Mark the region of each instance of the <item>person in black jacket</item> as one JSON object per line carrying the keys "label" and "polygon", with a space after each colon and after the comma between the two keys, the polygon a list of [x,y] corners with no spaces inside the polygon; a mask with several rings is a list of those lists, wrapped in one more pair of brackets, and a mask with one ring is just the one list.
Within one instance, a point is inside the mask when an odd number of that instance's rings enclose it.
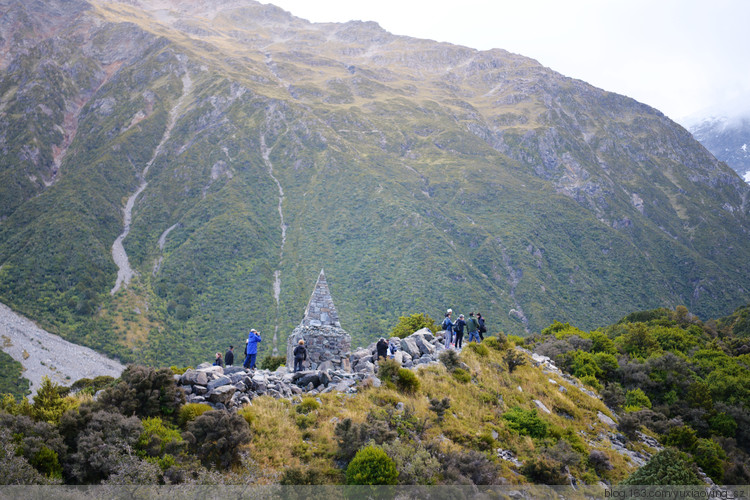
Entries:
{"label": "person in black jacket", "polygon": [[380,338],[376,345],[377,357],[377,362],[381,358],[386,359],[388,354],[388,342],[384,338]]}
{"label": "person in black jacket", "polygon": [[225,354],[224,359],[226,366],[232,366],[233,364],[234,356],[233,351],[233,347],[231,344],[228,351]]}
{"label": "person in black jacket", "polygon": [[294,361],[294,367],[293,371],[295,372],[303,370],[303,363],[306,359],[307,355],[307,350],[304,344],[304,340],[300,339],[297,345],[293,351]]}
{"label": "person in black jacket", "polygon": [[485,320],[481,314],[482,313],[477,313],[477,320],[479,324],[478,330],[479,336],[482,341],[484,340],[484,335],[487,331],[485,323]]}
{"label": "person in black jacket", "polygon": [[217,351],[215,360],[213,364],[215,366],[219,366],[223,367],[224,365],[222,358],[222,356],[220,352],[218,352]]}
{"label": "person in black jacket", "polygon": [[462,347],[462,342],[464,334],[464,328],[466,325],[463,314],[460,314],[458,319],[455,323],[453,328],[455,336],[455,348],[459,351]]}

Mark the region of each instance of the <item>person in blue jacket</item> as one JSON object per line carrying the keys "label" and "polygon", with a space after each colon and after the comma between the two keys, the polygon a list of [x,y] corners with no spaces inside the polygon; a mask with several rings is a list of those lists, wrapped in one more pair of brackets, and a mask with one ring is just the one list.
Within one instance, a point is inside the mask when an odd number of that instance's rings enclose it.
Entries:
{"label": "person in blue jacket", "polygon": [[255,363],[258,350],[258,345],[261,341],[261,336],[255,329],[251,329],[249,333],[247,342],[246,343],[246,357],[243,363],[243,367],[251,369],[255,369]]}

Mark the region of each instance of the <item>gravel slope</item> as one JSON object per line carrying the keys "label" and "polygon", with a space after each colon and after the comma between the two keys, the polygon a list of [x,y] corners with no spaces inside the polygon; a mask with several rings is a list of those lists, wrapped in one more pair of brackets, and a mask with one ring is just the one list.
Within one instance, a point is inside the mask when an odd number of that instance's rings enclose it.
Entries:
{"label": "gravel slope", "polygon": [[63,339],[40,328],[30,320],[14,312],[4,304],[0,304],[0,347],[25,367],[24,375],[31,383],[32,395],[36,392],[44,376],[48,376],[53,382],[68,386],[77,380],[83,378],[91,378],[101,375],[109,375],[117,378],[126,367],[122,364],[94,351],[90,348],[77,345]]}

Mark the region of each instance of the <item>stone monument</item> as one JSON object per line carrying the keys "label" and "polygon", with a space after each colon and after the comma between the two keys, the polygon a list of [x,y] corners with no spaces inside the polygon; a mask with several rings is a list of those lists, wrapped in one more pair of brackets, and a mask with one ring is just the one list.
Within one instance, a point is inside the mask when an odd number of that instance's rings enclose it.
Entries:
{"label": "stone monument", "polygon": [[351,351],[351,336],[341,328],[337,312],[323,270],[321,271],[300,325],[293,330],[287,340],[286,365],[290,370],[294,365],[293,352],[300,339],[304,339],[308,354],[305,368],[314,370],[339,369],[351,371],[349,358]]}

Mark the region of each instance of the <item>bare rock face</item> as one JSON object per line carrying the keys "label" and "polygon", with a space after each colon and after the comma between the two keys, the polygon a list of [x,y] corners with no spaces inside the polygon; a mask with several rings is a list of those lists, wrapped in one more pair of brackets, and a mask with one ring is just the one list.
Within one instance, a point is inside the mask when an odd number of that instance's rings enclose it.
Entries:
{"label": "bare rock face", "polygon": [[291,369],[294,365],[293,349],[303,340],[307,351],[307,359],[305,363],[305,367],[313,370],[320,369],[321,365],[329,369],[351,370],[349,359],[351,351],[351,336],[341,328],[338,316],[323,270],[322,269],[300,325],[292,332],[287,341],[287,367]]}

